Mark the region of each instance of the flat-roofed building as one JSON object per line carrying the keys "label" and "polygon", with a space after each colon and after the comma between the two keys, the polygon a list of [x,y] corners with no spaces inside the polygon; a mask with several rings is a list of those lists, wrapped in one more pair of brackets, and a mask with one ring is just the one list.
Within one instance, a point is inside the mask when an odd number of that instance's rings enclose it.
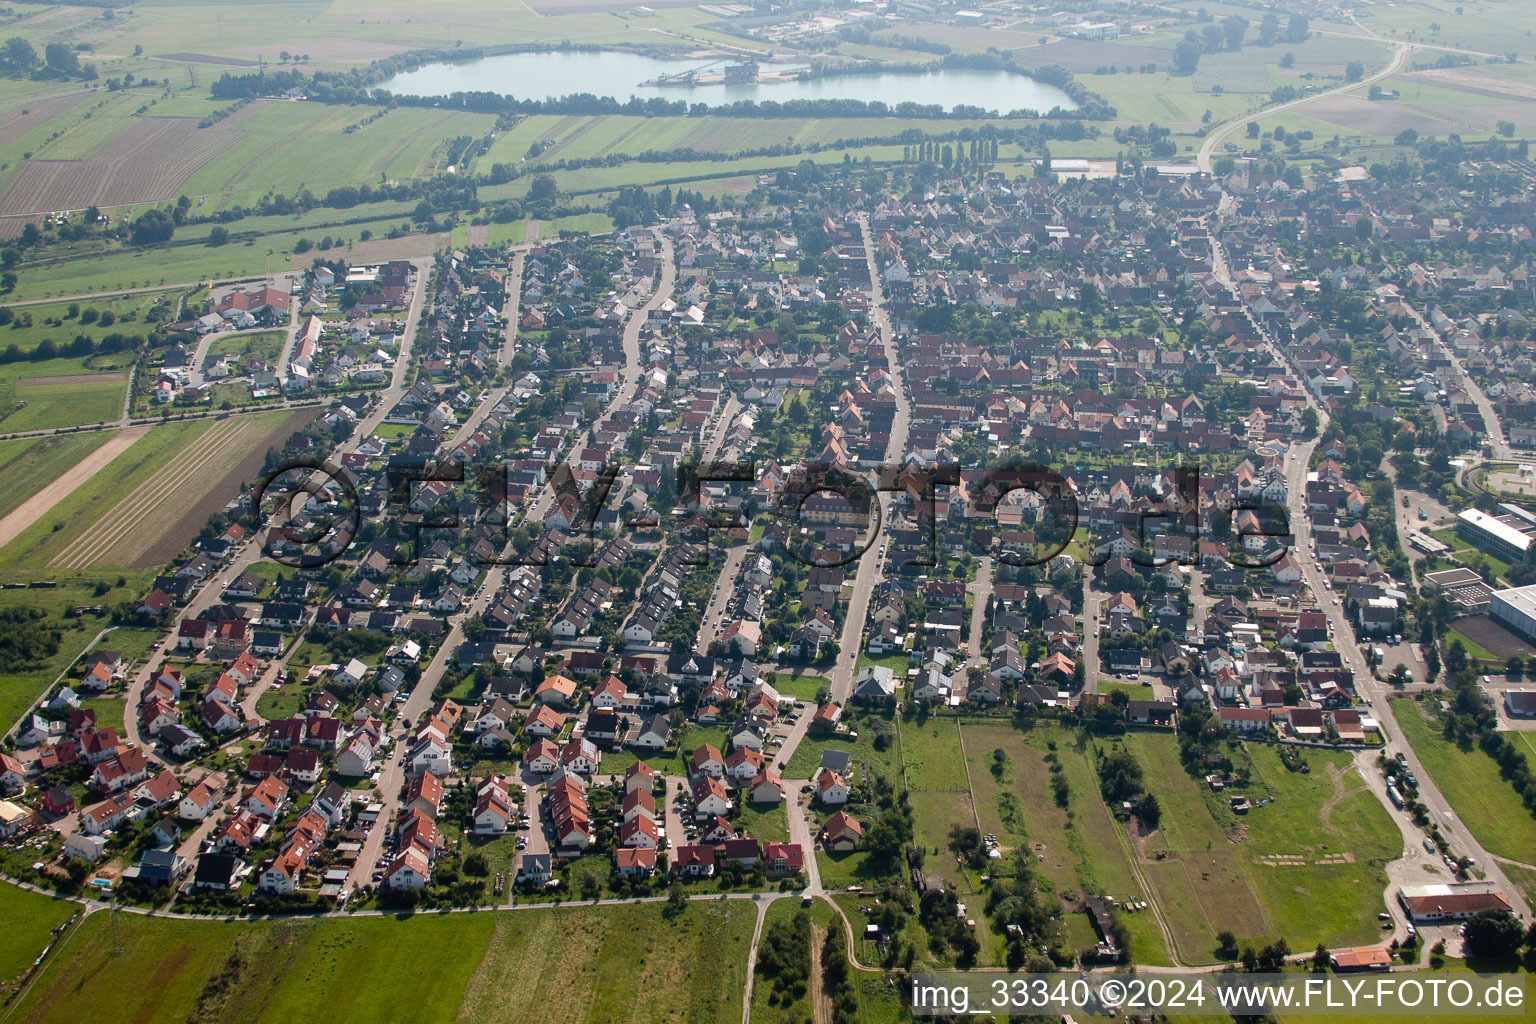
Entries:
{"label": "flat-roofed building", "polygon": [[1536,641],[1536,585],[1494,591],[1490,596],[1489,615],[1491,619],[1529,640]]}
{"label": "flat-roofed building", "polygon": [[1457,520],[1457,536],[1469,541],[1482,550],[1506,562],[1520,564],[1530,561],[1531,550],[1536,541],[1526,530],[1536,528],[1521,517],[1510,515],[1495,517],[1476,509],[1466,509],[1459,514]]}

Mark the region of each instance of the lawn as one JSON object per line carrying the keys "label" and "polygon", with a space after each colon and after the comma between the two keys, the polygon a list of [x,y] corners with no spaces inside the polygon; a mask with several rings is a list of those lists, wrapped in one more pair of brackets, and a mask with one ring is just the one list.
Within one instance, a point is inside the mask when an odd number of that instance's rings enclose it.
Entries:
{"label": "lawn", "polygon": [[[562,1024],[634,1021],[733,1022],[740,1019],[746,948],[753,928],[755,907],[748,901],[693,903],[674,917],[660,904],[353,919],[315,919],[227,924],[94,915],[61,950],[17,1009],[15,1020],[40,1022],[100,1019],[104,1006],[111,1006],[113,1020],[182,1022],[191,1019],[287,1022],[312,1016],[316,991],[326,991],[326,1017],[335,1022],[537,1020]],[[402,962],[431,962],[431,970],[401,970]],[[129,955],[114,955],[114,934]]]}
{"label": "lawn", "polygon": [[76,904],[35,894],[8,884],[0,884],[0,917],[6,924],[0,944],[0,984],[8,982],[21,974],[41,953],[50,940],[50,932],[79,910]]}
{"label": "lawn", "polygon": [[766,842],[789,842],[787,810],[787,804],[783,802],[761,804],[742,801],[737,815],[731,819],[733,825],[741,834]]}
{"label": "lawn", "polygon": [[208,353],[210,360],[220,356],[230,356],[232,363],[237,364],[248,358],[256,358],[270,365],[275,363],[286,338],[286,330],[248,331],[236,332],[220,336],[210,343]]}
{"label": "lawn", "polygon": [[[873,714],[861,714],[851,711],[843,717],[850,730],[830,736],[806,736],[789,760],[782,774],[784,778],[806,779],[814,775],[820,764],[822,752],[829,749],[847,751],[855,763],[895,784],[897,780],[898,757],[893,724],[889,717]],[[881,734],[886,738],[876,742]]]}
{"label": "lawn", "polygon": [[1098,684],[1098,689],[1101,693],[1108,694],[1118,691],[1123,692],[1131,699],[1150,700],[1155,698],[1154,689],[1150,684],[1140,683],[1123,683],[1101,680]]}
{"label": "lawn", "polygon": [[783,697],[806,701],[814,701],[819,689],[830,686],[829,681],[824,677],[812,674],[790,674],[780,672],[772,676],[771,683]]}
{"label": "lawn", "polygon": [[1348,755],[1309,750],[1310,774],[1288,772],[1272,747],[1256,744],[1238,747],[1232,754],[1235,764],[1249,764],[1253,782],[1245,794],[1252,800],[1270,799],[1241,817],[1230,810],[1225,794],[1216,794],[1183,771],[1173,734],[1149,731],[1130,733],[1125,742],[1143,767],[1147,787],[1162,807],[1161,828],[1135,840],[1143,875],[1148,879],[1185,961],[1212,963],[1215,933],[1229,929],[1241,939],[1264,942],[1283,936],[1296,949],[1312,948],[1319,941],[1335,946],[1367,941],[1377,934],[1375,916],[1382,908],[1386,861],[1401,855],[1401,837],[1383,806],[1366,790]]}
{"label": "lawn", "polygon": [[1404,699],[1392,701],[1392,707],[1405,741],[1409,743],[1433,781],[1476,840],[1491,854],[1529,863],[1536,848],[1536,823],[1512,786],[1501,777],[1496,763],[1477,746],[1465,751],[1445,740],[1438,726],[1426,719],[1416,702]]}

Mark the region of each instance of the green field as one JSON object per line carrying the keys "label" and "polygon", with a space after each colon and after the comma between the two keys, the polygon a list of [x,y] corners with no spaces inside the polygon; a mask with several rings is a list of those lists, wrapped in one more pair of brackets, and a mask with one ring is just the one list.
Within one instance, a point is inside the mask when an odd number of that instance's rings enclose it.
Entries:
{"label": "green field", "polygon": [[23,361],[0,365],[0,432],[18,432],[112,421],[121,418],[132,356],[125,353],[115,356],[84,358],[60,358],[37,361]]}
{"label": "green field", "polygon": [[[108,609],[117,602],[140,599],[153,572],[138,570],[122,573],[85,573],[74,576],[59,573],[58,587],[47,589],[0,589],[0,608],[26,607],[44,611],[47,626],[61,635],[57,650],[32,663],[12,665],[0,678],[0,732],[11,725],[110,621],[103,616],[67,614],[77,606],[102,606]],[[151,639],[141,631],[114,630],[101,642],[104,647],[123,650],[127,654],[142,654]]]}
{"label": "green field", "polygon": [[[863,716],[852,716],[845,714],[844,721],[850,723],[850,731],[827,737],[808,736],[798,745],[782,773],[784,778],[809,779],[819,768],[822,751],[830,749],[849,751],[853,762],[895,784],[899,767],[897,748],[894,739],[883,749],[877,749],[875,742],[876,731],[873,726],[874,719]],[[886,724],[887,732],[894,730],[894,724]]]}
{"label": "green field", "polygon": [[[234,458],[210,468],[218,475],[210,480],[207,472],[187,474],[188,469],[196,469],[199,462],[185,468],[178,459],[206,434],[228,421],[201,419],[157,425],[53,507],[0,552],[0,567],[44,569],[60,554],[68,552],[72,543],[94,529],[119,502],[134,497],[136,489],[154,479],[159,487],[184,488],[193,501],[250,450],[242,448]],[[248,438],[262,438],[290,414],[285,411],[256,413],[237,419],[251,421],[225,429],[249,429]],[[148,501],[157,496],[140,490],[141,500]],[[104,554],[110,564],[111,549]]]}
{"label": "green field", "polygon": [[1411,746],[1435,784],[1475,839],[1492,855],[1530,863],[1536,848],[1536,823],[1512,786],[1500,776],[1497,764],[1478,748],[1463,750],[1445,740],[1438,726],[1426,720],[1417,704],[1409,700],[1393,700],[1392,708],[1404,738]]}
{"label": "green field", "polygon": [[0,884],[0,916],[7,924],[0,942],[0,983],[8,982],[17,977],[40,955],[50,940],[50,932],[79,910],[76,904],[35,894],[8,884]]}
{"label": "green field", "polygon": [[[1004,851],[1023,847],[1056,893],[1098,893],[1122,899],[1147,897],[1131,869],[1129,845],[1099,796],[1097,780],[1088,749],[1079,745],[1079,735],[1045,722],[1023,731],[998,722],[965,722],[962,727],[975,805],[982,833],[996,835]],[[1137,963],[1171,965],[1165,944],[1150,913],[1121,913],[1121,918],[1130,933],[1133,958]],[[1051,790],[1050,754],[1055,757],[1069,788],[1067,809],[1056,805]],[[1088,925],[1082,915],[1070,915],[1066,921],[1073,950],[1092,943],[1091,930],[1074,930],[1075,925]],[[1004,751],[1005,762],[1000,774],[993,774],[994,749]]]}
{"label": "green field", "polygon": [[229,356],[233,364],[248,358],[256,358],[264,361],[270,365],[276,362],[286,338],[285,330],[236,332],[216,338],[209,344],[208,357]]}
{"label": "green field", "polygon": [[[186,1021],[190,1019],[287,1022],[311,1017],[318,992],[325,992],[326,1018],[338,1022],[532,1020],[600,1024],[625,1021],[739,1022],[746,953],[756,910],[750,901],[691,903],[682,913],[670,917],[663,904],[351,919],[306,919],[228,924],[93,915],[56,955],[14,1013],[18,1021]],[[405,970],[402,965],[428,960],[431,970]]]}
{"label": "green field", "polygon": [[40,484],[58,478],[114,435],[106,431],[93,431],[31,439],[19,439],[0,442],[0,516],[5,516],[35,494]]}
{"label": "green field", "polygon": [[1232,753],[1239,765],[1246,756],[1254,784],[1244,793],[1252,800],[1271,799],[1240,817],[1228,808],[1225,794],[1216,794],[1182,770],[1172,733],[1146,732],[1131,733],[1125,740],[1145,771],[1147,789],[1157,797],[1163,813],[1160,830],[1135,841],[1141,865],[1186,962],[1212,962],[1217,931],[1230,930],[1242,940],[1267,941],[1283,936],[1296,949],[1365,942],[1377,933],[1375,916],[1382,908],[1386,861],[1401,856],[1401,837],[1384,808],[1367,790],[1346,754],[1307,750],[1310,774],[1288,772],[1271,746],[1247,744]]}

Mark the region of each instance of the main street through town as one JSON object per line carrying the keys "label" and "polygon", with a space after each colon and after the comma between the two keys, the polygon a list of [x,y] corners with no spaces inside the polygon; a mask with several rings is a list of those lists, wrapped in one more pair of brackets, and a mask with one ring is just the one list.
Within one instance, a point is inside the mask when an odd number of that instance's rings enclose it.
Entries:
{"label": "main street through town", "polygon": [[[1486,878],[1496,884],[1522,918],[1531,912],[1526,901],[1495,860],[1464,827],[1404,736],[1390,702],[1394,688],[1375,677],[1357,641],[1343,606],[1342,595],[1336,595],[1315,554],[1315,544],[1305,500],[1307,479],[1317,442],[1313,440],[1291,445],[1284,458],[1290,525],[1297,549],[1294,553],[1303,573],[1306,591],[1312,594],[1328,617],[1334,642],[1355,680],[1355,690],[1389,739],[1385,752],[1388,757],[1401,753],[1418,780],[1419,798],[1441,829],[1453,854],[1471,858]],[[1377,786],[1373,780],[1381,774],[1372,755],[1364,753],[1356,758],[1359,769],[1395,820],[1401,825],[1406,813],[1395,808],[1387,798],[1384,785]],[[1239,294],[1219,240],[1212,233],[1213,273],[1235,295]],[[1401,933],[1406,934],[1406,923],[1393,893],[1401,883],[1398,869],[1389,868],[1389,884],[1385,900]],[[1276,360],[1290,366],[1283,350],[1259,323],[1254,323]],[[1325,408],[1304,388],[1308,406],[1318,414],[1320,434],[1331,420]],[[1416,844],[1405,840],[1405,859],[1417,861],[1420,856]],[[1407,534],[1400,534],[1399,543],[1406,544]],[[1495,416],[1490,429],[1497,430]]]}

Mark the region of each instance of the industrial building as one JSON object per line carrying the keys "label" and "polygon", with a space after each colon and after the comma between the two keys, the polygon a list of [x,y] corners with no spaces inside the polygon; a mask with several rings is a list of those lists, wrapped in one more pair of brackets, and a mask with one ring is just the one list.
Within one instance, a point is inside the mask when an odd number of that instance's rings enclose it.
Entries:
{"label": "industrial building", "polygon": [[1490,595],[1489,614],[1491,619],[1526,639],[1536,642],[1536,584],[1528,586],[1495,591]]}
{"label": "industrial building", "polygon": [[1506,504],[1499,507],[1504,514],[1496,517],[1475,509],[1464,510],[1457,517],[1457,535],[1484,551],[1503,561],[1514,564],[1529,562],[1532,548],[1536,543],[1536,516],[1516,506]]}

